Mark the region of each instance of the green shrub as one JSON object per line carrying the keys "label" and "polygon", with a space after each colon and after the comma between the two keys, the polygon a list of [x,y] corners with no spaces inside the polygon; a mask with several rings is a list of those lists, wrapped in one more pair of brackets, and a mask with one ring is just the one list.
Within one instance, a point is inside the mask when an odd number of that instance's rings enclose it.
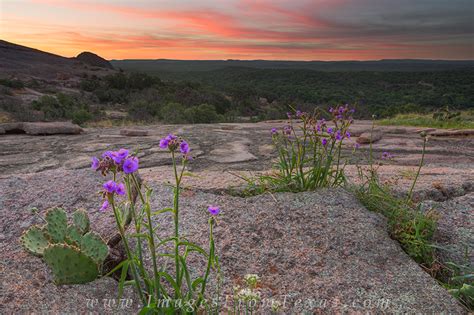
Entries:
{"label": "green shrub", "polygon": [[191,107],[186,109],[184,114],[187,122],[194,123],[212,123],[217,122],[223,120],[221,116],[217,114],[215,107],[213,105],[205,104],[200,105]]}
{"label": "green shrub", "polygon": [[92,114],[88,111],[84,109],[79,109],[72,114],[72,122],[79,125],[82,125],[93,118]]}
{"label": "green shrub", "polygon": [[45,95],[37,100],[32,102],[32,109],[43,112],[45,120],[51,120],[72,119],[74,123],[82,124],[91,119],[93,119],[88,106],[79,99],[73,96],[62,93],[60,93],[55,96],[49,95]]}
{"label": "green shrub", "polygon": [[6,86],[10,88],[19,89],[24,88],[25,86],[25,85],[22,81],[14,79],[0,79],[0,85]]}
{"label": "green shrub", "polygon": [[100,81],[96,79],[83,79],[80,84],[80,88],[85,91],[91,92],[99,88],[100,86]]}
{"label": "green shrub", "polygon": [[130,108],[128,110],[129,115],[133,120],[146,121],[152,121],[157,118],[160,114],[160,105],[156,103],[152,103],[142,100],[136,101],[130,104]]}
{"label": "green shrub", "polygon": [[175,124],[186,123],[187,121],[185,115],[185,108],[182,104],[178,103],[167,103],[167,104],[163,106],[160,110],[160,115],[162,119],[165,123]]}
{"label": "green shrub", "polygon": [[32,108],[36,110],[42,111],[44,114],[46,119],[51,120],[65,118],[67,112],[67,108],[60,103],[56,97],[49,95],[45,95],[38,99],[32,102]]}

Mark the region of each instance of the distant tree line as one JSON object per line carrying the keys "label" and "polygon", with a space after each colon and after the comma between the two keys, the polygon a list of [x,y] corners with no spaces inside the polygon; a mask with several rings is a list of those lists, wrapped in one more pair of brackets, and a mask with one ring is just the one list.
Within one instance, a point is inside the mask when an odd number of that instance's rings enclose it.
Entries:
{"label": "distant tree line", "polygon": [[[235,67],[211,71],[161,72],[159,76],[133,72],[120,72],[102,77],[94,76],[84,76],[79,85],[80,93],[68,94],[39,87],[37,81],[25,82],[17,80],[0,79],[0,91],[4,96],[4,101],[0,102],[0,109],[12,113],[20,120],[40,117],[45,120],[69,119],[79,124],[92,120],[104,119],[106,110],[126,111],[129,119],[146,122],[161,121],[167,123],[195,123],[232,122],[244,116],[257,120],[278,119],[284,118],[289,107],[310,111],[317,107],[323,108],[348,102],[357,108],[356,118],[369,118],[374,114],[381,118],[409,112],[422,113],[432,112],[447,106],[455,110],[474,108],[474,70],[424,72],[324,72],[296,69],[260,69]],[[24,87],[32,87],[46,94],[29,105],[13,104],[12,91]]]}

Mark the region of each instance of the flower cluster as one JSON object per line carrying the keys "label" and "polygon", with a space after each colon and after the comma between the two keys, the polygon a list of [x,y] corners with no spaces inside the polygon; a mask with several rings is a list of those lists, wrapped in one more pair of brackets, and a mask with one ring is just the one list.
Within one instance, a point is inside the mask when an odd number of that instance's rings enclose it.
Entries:
{"label": "flower cluster", "polygon": [[[121,148],[117,151],[107,151],[102,154],[100,160],[96,157],[92,157],[91,168],[94,170],[99,171],[105,176],[110,172],[115,174],[122,172],[125,174],[131,174],[137,171],[139,167],[139,162],[138,158],[130,154],[128,149]],[[126,192],[125,184],[121,182],[117,182],[113,180],[109,180],[103,184],[101,193],[104,200],[100,209],[100,211],[106,211],[109,207],[109,196],[116,195],[124,196]]]}
{"label": "flower cluster", "polygon": [[[351,136],[348,128],[353,121],[352,115],[355,111],[354,109],[350,109],[348,104],[334,108],[330,108],[329,111],[332,116],[332,122],[334,123],[334,127],[327,127],[327,121],[323,118],[318,120],[304,112],[297,110],[294,116],[302,119],[305,126],[310,128],[314,135],[321,138],[321,144],[325,147],[329,140],[324,138],[327,137],[337,141],[341,141],[347,138],[348,140]],[[290,123],[282,127],[282,135],[289,136],[293,133],[293,127],[291,123],[293,116],[291,113],[287,113]],[[276,128],[272,128],[271,131],[272,136],[277,136],[279,133]]]}
{"label": "flower cluster", "polygon": [[191,150],[188,143],[183,139],[172,134],[168,134],[167,136],[161,139],[159,143],[159,147],[162,149],[167,149],[172,152],[174,152],[178,150],[178,148],[184,158],[190,159],[190,158],[189,154]]}
{"label": "flower cluster", "polygon": [[110,171],[115,172],[122,172],[122,171],[126,174],[130,174],[136,172],[139,167],[139,162],[138,158],[130,154],[129,150],[122,148],[117,151],[107,151],[102,154],[100,160],[96,157],[92,157],[91,169],[98,171],[101,171],[104,176]]}
{"label": "flower cluster", "polygon": [[121,196],[125,195],[126,191],[124,183],[118,183],[112,180],[109,180],[102,185],[103,191],[102,190],[102,195],[104,199],[103,203],[100,209],[99,209],[101,212],[106,210],[109,208],[109,204],[108,197],[115,194]]}
{"label": "flower cluster", "polygon": [[333,121],[337,121],[348,120],[351,124],[353,121],[352,115],[355,111],[355,109],[351,108],[350,109],[348,104],[345,104],[345,105],[334,108],[332,106],[329,110],[333,117]]}

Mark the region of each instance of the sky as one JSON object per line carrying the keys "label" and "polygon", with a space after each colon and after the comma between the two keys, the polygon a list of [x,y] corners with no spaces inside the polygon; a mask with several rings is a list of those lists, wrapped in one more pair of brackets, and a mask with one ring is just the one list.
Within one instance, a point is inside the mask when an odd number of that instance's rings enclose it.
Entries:
{"label": "sky", "polygon": [[107,59],[257,59],[280,60],[361,60],[414,58],[419,59],[474,59],[474,0],[244,0],[177,0],[173,1],[143,0],[0,0],[0,39],[69,57],[75,56],[83,51],[91,51]]}

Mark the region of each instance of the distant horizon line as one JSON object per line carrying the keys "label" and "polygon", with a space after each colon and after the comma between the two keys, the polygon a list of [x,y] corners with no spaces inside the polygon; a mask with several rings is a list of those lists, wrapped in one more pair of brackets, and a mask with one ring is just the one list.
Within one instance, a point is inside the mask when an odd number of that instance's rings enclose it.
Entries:
{"label": "distant horizon line", "polygon": [[[281,62],[369,62],[392,61],[437,61],[474,62],[474,59],[441,59],[407,58],[400,58],[366,59],[352,59],[330,60],[321,60],[316,59],[310,60],[296,60],[274,59],[214,59],[182,59],[160,58],[127,58],[123,59],[105,59],[111,61],[258,61]],[[74,56],[69,58],[75,58]]]}

